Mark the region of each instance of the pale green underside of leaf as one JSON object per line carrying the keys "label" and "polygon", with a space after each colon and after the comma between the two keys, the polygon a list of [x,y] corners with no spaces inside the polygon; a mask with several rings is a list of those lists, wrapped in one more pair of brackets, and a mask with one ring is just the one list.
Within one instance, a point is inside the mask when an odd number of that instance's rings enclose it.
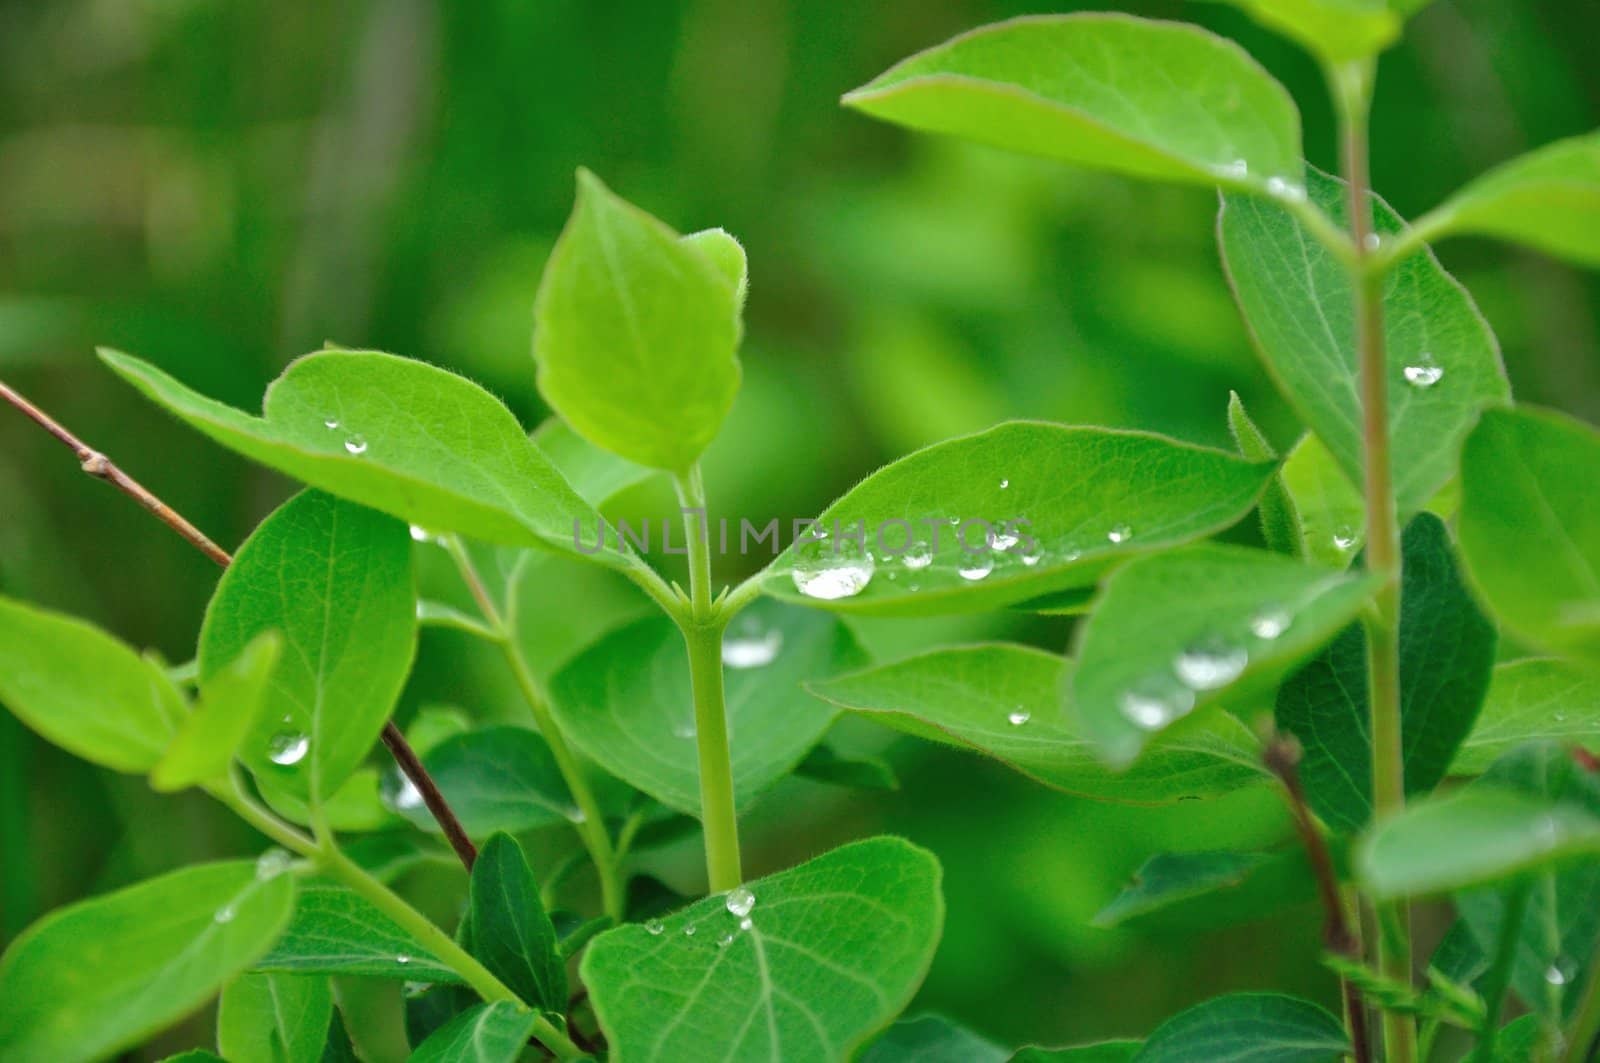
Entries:
{"label": "pale green underside of leaf", "polygon": [[152,788],[169,792],[224,777],[234,757],[267,700],[270,680],[282,649],[282,637],[270,630],[254,638],[232,662],[223,666],[203,685],[197,705],[150,774]]}
{"label": "pale green underside of leaf", "polygon": [[[671,808],[698,816],[700,804],[695,715],[683,638],[672,621],[655,616],[621,628],[578,656],[559,672],[550,686],[551,708],[568,739],[603,768]],[[734,621],[725,637],[724,690],[736,805],[743,808],[766,788],[791,771],[830,728],[837,710],[807,694],[801,685],[865,663],[865,656],[848,630],[831,616],[762,601]],[[771,648],[769,662],[751,665]],[[754,657],[740,657],[740,647]]]}
{"label": "pale green underside of leaf", "polygon": [[329,980],[322,976],[246,973],[234,980],[222,993],[217,1018],[218,1046],[230,1063],[321,1063],[333,1009],[333,998]]}
{"label": "pale green underside of leaf", "polygon": [[478,1004],[463,1012],[431,1035],[408,1058],[407,1063],[512,1063],[521,1058],[538,1016],[507,1002],[498,1002],[493,1004]]}
{"label": "pale green underside of leaf", "polygon": [[1428,217],[1438,234],[1475,233],[1518,242],[1590,266],[1600,266],[1600,131],[1552,143],[1500,166],[1467,185]]}
{"label": "pale green underside of leaf", "polygon": [[0,596],[0,701],[30,728],[49,741],[86,760],[122,772],[145,773],[157,763],[187,711],[182,698],[160,666],[91,624]]}
{"label": "pale green underside of leaf", "polygon": [[[927,447],[878,470],[825,510],[817,522],[845,552],[854,549],[841,541],[864,528],[866,546],[877,558],[870,582],[857,595],[828,600],[806,596],[796,587],[795,568],[812,565],[800,555],[817,552],[818,543],[796,542],[771,563],[762,582],[764,592],[800,604],[862,614],[914,616],[982,611],[1093,585],[1114,565],[1130,557],[1206,536],[1230,526],[1248,513],[1276,467],[1273,463],[1252,463],[1222,451],[1193,446],[1152,434],[1019,421]],[[1027,522],[1023,530],[1039,546],[1036,563],[1026,564],[1027,544],[985,554],[984,531],[976,522]],[[930,565],[909,569],[902,562],[909,542],[920,540],[933,550]],[[959,574],[984,555],[993,560],[993,571],[979,580]]]}
{"label": "pale green underside of leaf", "polygon": [[1400,37],[1404,15],[1426,4],[1427,0],[1264,0],[1227,0],[1245,10],[1258,22],[1294,40],[1322,59],[1336,63],[1372,56],[1392,45]]}
{"label": "pale green underside of leaf", "polygon": [[[105,363],[153,401],[225,447],[304,482],[436,532],[454,531],[492,542],[548,547],[574,554],[577,527],[591,543],[600,518],[548,462],[503,404],[474,383],[438,367],[389,354],[338,350],[313,353],[297,360],[266,391],[263,417],[256,417],[202,396],[147,363],[115,351],[101,351]],[[617,568],[639,563],[607,549],[592,559]]]}
{"label": "pale green underside of leaf", "polygon": [[[1282,206],[1262,197],[1227,195],[1219,222],[1220,241],[1230,282],[1265,365],[1305,423],[1315,431],[1353,483],[1363,482],[1363,453],[1352,291],[1346,268]],[[1391,444],[1395,491],[1402,519],[1423,508],[1454,473],[1460,444],[1484,407],[1508,402],[1510,395],[1495,337],[1466,292],[1425,248],[1396,265],[1386,279],[1383,298]],[[1345,187],[1339,180],[1311,170],[1307,186],[1311,201],[1341,224],[1346,216]],[[1381,234],[1399,233],[1404,223],[1385,203],[1373,198],[1374,227]],[[1407,381],[1407,370],[1443,370],[1431,386],[1418,386]]]}
{"label": "pale green underside of leaf", "polygon": [[1341,1022],[1316,1004],[1289,996],[1266,993],[1238,993],[1216,998],[1177,1014],[1155,1030],[1133,1058],[1136,1063],[1324,1063],[1338,1063],[1350,1050]]}
{"label": "pale green underside of leaf", "polygon": [[727,243],[703,234],[687,241],[656,219],[616,196],[589,171],[579,170],[576,207],[546,266],[535,303],[534,352],[541,395],[578,433],[604,449],[647,467],[685,472],[716,435],[738,389],[741,373],[736,353],[741,334],[742,285],[731,279],[734,266]]}
{"label": "pale green underside of leaf", "polygon": [[[940,649],[809,686],[815,693],[850,711],[910,734],[990,756],[1050,788],[1100,799],[1152,804],[1224,793],[1262,780],[1257,741],[1237,719],[1221,715],[1180,728],[1158,740],[1144,757],[1122,774],[1107,768],[1090,744],[1073,730],[1070,714],[1062,710],[1058,692],[1071,670],[1071,661],[1033,648],[1005,643]],[[1011,723],[1014,713],[1023,723]]]}
{"label": "pale green underside of leaf", "polygon": [[415,591],[407,526],[375,511],[314,490],[293,497],[258,526],[223,577],[208,608],[198,644],[201,684],[205,686],[264,632],[280,633],[285,650],[271,678],[265,703],[239,749],[240,759],[274,788],[299,797],[329,798],[361,763],[387,721],[408,675],[416,645]]}
{"label": "pale green underside of leaf", "polygon": [[1497,665],[1477,723],[1450,766],[1453,774],[1479,774],[1512,748],[1531,741],[1555,741],[1591,745],[1600,740],[1600,676],[1563,661],[1552,659],[1527,659]]}
{"label": "pale green underside of leaf", "polygon": [[[1132,764],[1152,734],[1215,701],[1240,701],[1269,688],[1285,671],[1320,648],[1357,615],[1377,585],[1374,578],[1308,565],[1281,555],[1241,547],[1202,545],[1139,560],[1118,571],[1107,581],[1098,606],[1080,632],[1076,671],[1071,681],[1072,711],[1083,733],[1114,766]],[[1270,638],[1255,630],[1264,623]]]}
{"label": "pale green underside of leaf", "polygon": [[302,882],[292,920],[271,951],[256,961],[255,970],[274,972],[375,977],[422,982],[461,983],[461,976],[423,948],[415,938],[372,904],[350,890],[324,880],[312,879]]}
{"label": "pale green underside of leaf", "polygon": [[1299,115],[1289,94],[1238,45],[1193,26],[1106,13],[1023,17],[972,31],[907,59],[844,98],[845,104],[874,116],[923,131],[950,134],[997,147],[1142,177],[1199,184],[1261,189],[1272,176],[1300,185],[1302,176]]}
{"label": "pale green underside of leaf", "polygon": [[660,920],[660,933],[636,924],[598,936],[585,954],[581,969],[616,1063],[667,1063],[700,1058],[709,1045],[730,1060],[843,1060],[903,1009],[924,977],[939,937],[944,912],[938,863],[931,854],[898,838],[876,838],[840,847],[799,866],[749,884],[755,899],[747,931],[718,894]]}
{"label": "pale green underside of leaf", "polygon": [[253,861],[198,865],[56,911],[22,933],[0,961],[0,1058],[9,1063],[76,1063],[110,1057],[196,1009],[267,950],[289,920],[296,892],[292,876],[259,877]]}
{"label": "pale green underside of leaf", "polygon": [[1149,913],[1182,901],[1239,885],[1254,871],[1272,858],[1266,852],[1197,851],[1157,854],[1146,861],[1135,874],[1133,882],[1093,917],[1094,926],[1114,927],[1131,918]]}
{"label": "pale green underside of leaf", "polygon": [[1460,530],[1461,549],[1476,589],[1499,620],[1516,635],[1539,647],[1600,662],[1600,490],[1600,431],[1555,412],[1522,408],[1487,412],[1467,441],[1462,460],[1463,484]]}

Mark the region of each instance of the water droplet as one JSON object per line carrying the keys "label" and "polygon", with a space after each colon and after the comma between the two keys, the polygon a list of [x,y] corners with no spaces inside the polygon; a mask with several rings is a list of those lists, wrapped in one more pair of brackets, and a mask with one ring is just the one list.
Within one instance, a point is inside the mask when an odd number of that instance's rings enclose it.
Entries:
{"label": "water droplet", "polygon": [[423,996],[433,988],[432,983],[413,981],[405,981],[402,990],[404,997],[413,999]]}
{"label": "water droplet", "polygon": [[1081,558],[1082,554],[1080,549],[1070,548],[1062,553],[1062,561],[1069,563],[1074,562]]}
{"label": "water droplet", "polygon": [[1333,544],[1339,551],[1347,551],[1354,547],[1358,540],[1358,536],[1355,530],[1347,526],[1342,526],[1333,533]]}
{"label": "water droplet", "polygon": [[301,732],[279,732],[269,740],[267,748],[268,757],[274,763],[281,766],[293,766],[303,760],[309,749],[309,738]]}
{"label": "water droplet", "polygon": [[1179,653],[1174,662],[1174,669],[1181,680],[1194,690],[1212,690],[1228,685],[1243,672],[1248,663],[1248,653],[1243,647],[1230,644],[1220,639],[1210,638],[1196,643]]}
{"label": "water droplet", "polygon": [[689,924],[684,927],[683,934],[687,937],[691,937],[695,935],[697,928],[694,924]]}
{"label": "water droplet", "polygon": [[969,553],[961,563],[957,571],[961,578],[970,581],[979,581],[985,579],[994,569],[994,557],[992,553],[985,551],[975,555]]}
{"label": "water droplet", "polygon": [[1444,369],[1433,361],[1432,356],[1424,352],[1415,363],[1406,365],[1403,370],[1404,379],[1413,387],[1421,389],[1432,387],[1440,381],[1444,374]]}
{"label": "water droplet", "polygon": [[792,576],[796,588],[807,597],[823,600],[835,600],[858,595],[869,583],[875,570],[872,555],[852,544],[842,542],[836,550],[831,544],[812,542],[797,553]]}
{"label": "water droplet", "polygon": [[1237,179],[1242,179],[1248,176],[1249,169],[1247,159],[1237,159],[1218,167],[1220,174],[1225,177]]}
{"label": "water droplet", "polygon": [[756,903],[756,899],[753,893],[747,888],[741,886],[736,888],[728,893],[725,899],[725,906],[730,913],[741,918],[748,915]]}
{"label": "water droplet", "polygon": [[1546,970],[1544,976],[1546,981],[1553,986],[1560,986],[1565,985],[1569,982],[1572,972],[1571,964],[1559,958]]}
{"label": "water droplet", "polygon": [[726,948],[734,941],[735,937],[734,932],[730,931],[719,937],[716,945],[720,948]]}
{"label": "water droplet", "polygon": [[1000,490],[1005,490],[1009,488],[1010,484],[1009,479],[1002,479],[999,484]]}
{"label": "water droplet", "polygon": [[324,420],[324,425],[327,430],[337,430],[341,423],[336,419],[329,418]]}
{"label": "water droplet", "polygon": [[920,539],[911,543],[900,559],[904,567],[909,570],[922,570],[931,564],[933,557],[931,545],[925,540]]}
{"label": "water droplet", "polygon": [[587,814],[582,809],[575,806],[567,808],[564,815],[572,824],[581,824],[587,821]]}
{"label": "water droplet", "polygon": [[1121,712],[1133,723],[1146,730],[1157,730],[1190,712],[1195,704],[1194,690],[1164,681],[1151,681],[1124,692],[1120,701]]}
{"label": "water droplet", "polygon": [[1266,183],[1266,188],[1269,194],[1281,199],[1296,202],[1304,201],[1306,197],[1306,189],[1296,181],[1282,177],[1274,176],[1269,178]]}
{"label": "water droplet", "polygon": [[1292,623],[1292,615],[1286,610],[1279,608],[1269,608],[1257,614],[1250,622],[1250,631],[1258,638],[1265,640],[1274,640],[1283,634]]}
{"label": "water droplet", "polygon": [[1038,564],[1042,556],[1041,552],[1036,545],[1019,556],[1023,566],[1032,567]]}
{"label": "water droplet", "polygon": [[654,936],[658,936],[663,933],[665,928],[663,922],[657,919],[653,919],[645,922],[644,927],[648,933]]}
{"label": "water droplet", "polygon": [[1003,552],[1009,550],[1021,540],[1012,525],[1003,525],[1000,530],[991,532],[989,538],[989,544],[993,549]]}
{"label": "water droplet", "polygon": [[1553,717],[1554,721],[1558,723],[1563,723],[1566,721],[1567,717],[1566,713],[1562,712],[1554,712]]}
{"label": "water droplet", "polygon": [[1118,523],[1111,528],[1107,534],[1107,538],[1111,543],[1118,544],[1123,543],[1132,537],[1132,530],[1126,523]]}
{"label": "water droplet", "polygon": [[412,540],[419,543],[443,543],[443,537],[435,534],[422,527],[413,524],[408,527]]}
{"label": "water droplet", "polygon": [[1030,720],[1031,716],[1030,712],[1019,706],[1015,710],[1009,713],[1007,717],[1008,722],[1013,726],[1021,726],[1025,724]]}
{"label": "water droplet", "polygon": [[412,957],[406,953],[396,954],[396,963],[403,966],[412,963]]}
{"label": "water droplet", "polygon": [[672,732],[675,737],[682,739],[692,739],[696,737],[697,731],[694,720],[691,718],[686,721],[674,723],[672,727]]}
{"label": "water droplet", "polygon": [[739,926],[741,931],[750,931],[753,927],[753,919],[746,917],[741,920]]}
{"label": "water droplet", "polygon": [[763,633],[732,637],[725,640],[722,649],[722,660],[724,665],[733,669],[751,669],[768,665],[776,658],[783,644],[783,631],[774,629]]}
{"label": "water droplet", "polygon": [[255,875],[258,880],[265,881],[272,880],[289,868],[292,862],[292,855],[282,848],[273,848],[265,851],[257,859],[255,871]]}
{"label": "water droplet", "polygon": [[1363,246],[1366,251],[1371,252],[1376,252],[1381,248],[1383,240],[1381,234],[1374,232],[1370,232],[1363,238]]}
{"label": "water droplet", "polygon": [[236,912],[234,907],[231,903],[217,910],[214,915],[214,921],[218,924],[225,924],[230,922],[235,918]]}
{"label": "water droplet", "polygon": [[401,813],[422,808],[425,803],[421,793],[409,778],[397,769],[392,769],[383,776],[380,795],[385,804],[394,811]]}
{"label": "water droplet", "polygon": [[345,440],[344,445],[345,450],[352,456],[358,456],[365,453],[368,448],[367,442],[363,436],[358,434],[350,437]]}

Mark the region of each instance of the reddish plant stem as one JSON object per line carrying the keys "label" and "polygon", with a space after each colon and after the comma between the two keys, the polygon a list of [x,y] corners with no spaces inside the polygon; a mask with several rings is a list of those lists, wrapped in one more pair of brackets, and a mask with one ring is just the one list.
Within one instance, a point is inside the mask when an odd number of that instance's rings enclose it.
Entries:
{"label": "reddish plant stem", "polygon": [[[111,485],[135,501],[220,566],[226,568],[233,562],[231,555],[100,452],[90,447],[68,429],[12,388],[0,380],[0,397],[74,452],[84,472]],[[416,788],[464,866],[470,871],[477,856],[476,849],[442,793],[400,731],[391,721],[385,725],[381,738],[401,770]]]}

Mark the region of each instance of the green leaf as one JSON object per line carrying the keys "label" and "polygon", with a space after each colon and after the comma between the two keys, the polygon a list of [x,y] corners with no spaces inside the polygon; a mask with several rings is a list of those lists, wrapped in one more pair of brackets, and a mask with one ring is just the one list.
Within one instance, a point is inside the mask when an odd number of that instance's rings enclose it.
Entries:
{"label": "green leaf", "polygon": [[1060,709],[1060,692],[1072,675],[1071,662],[1034,648],[1005,644],[988,644],[932,651],[808,686],[817,694],[842,707],[905,732],[985,754],[1054,789],[1102,799],[1155,803],[1223,793],[1263,779],[1256,740],[1240,721],[1221,715],[1159,738],[1147,755],[1122,774],[1109,770],[1086,740],[1072,729],[1069,715]]}
{"label": "green leaf", "polygon": [[608,451],[647,467],[685,472],[716,435],[738,389],[741,374],[736,352],[741,336],[742,282],[743,256],[730,236],[701,234],[686,239],[616,195],[589,171],[580,169],[575,207],[545,270],[535,303],[534,350],[541,395],[578,433]]}
{"label": "green leaf", "polygon": [[1600,740],[1600,677],[1562,661],[1550,659],[1529,659],[1500,664],[1495,668],[1478,722],[1450,765],[1452,774],[1477,774],[1513,748],[1529,741],[1548,740],[1588,743]]}
{"label": "green leaf", "polygon": [[460,983],[460,975],[426,950],[415,937],[358,894],[325,880],[311,879],[302,883],[292,922],[273,948],[254,965],[258,971],[376,977],[431,983]]}
{"label": "green leaf", "polygon": [[1012,1056],[1009,1063],[1128,1063],[1134,1059],[1141,1046],[1139,1041],[1121,1040],[1058,1048],[1024,1047]]}
{"label": "green leaf", "polygon": [[533,442],[557,470],[590,505],[597,508],[625,490],[649,479],[657,472],[599,448],[582,437],[557,416],[542,422],[532,435]]}
{"label": "green leaf", "polygon": [[1600,266],[1600,131],[1549,144],[1495,168],[1467,185],[1426,217],[1428,231],[1436,237],[1454,233],[1475,233],[1518,242],[1590,266]]}
{"label": "green leaf", "polygon": [[186,712],[183,698],[157,663],[142,657],[118,640],[86,622],[0,596],[0,701],[41,737],[86,760],[121,772],[144,773],[157,764]]}
{"label": "green leaf", "polygon": [[1460,521],[1462,551],[1475,587],[1498,619],[1513,632],[1535,645],[1600,661],[1600,500],[1592,486],[1600,480],[1600,431],[1555,412],[1522,408],[1487,412],[1468,439],[1462,457],[1463,492]]}
{"label": "green leaf", "polygon": [[221,1057],[208,1051],[200,1049],[194,1049],[164,1058],[163,1063],[229,1063]]}
{"label": "green leaf", "polygon": [[[1347,268],[1282,206],[1261,197],[1225,196],[1218,231],[1228,276],[1261,356],[1290,403],[1326,445],[1353,484],[1362,482],[1363,452],[1352,291]],[[1425,248],[1398,263],[1385,279],[1383,298],[1392,461],[1397,502],[1403,519],[1421,509],[1454,474],[1459,446],[1483,407],[1508,402],[1509,392],[1495,337],[1466,292]],[[1342,224],[1346,215],[1343,183],[1313,170],[1307,186],[1311,202]],[[1403,230],[1403,221],[1374,196],[1374,227],[1389,236]]]}
{"label": "green leaf", "polygon": [[899,789],[899,781],[891,764],[881,757],[842,753],[825,741],[812,748],[795,768],[796,775],[819,782],[858,789],[881,791],[894,791]]}
{"label": "green leaf", "polygon": [[170,791],[209,782],[225,775],[236,754],[267,702],[270,681],[284,642],[276,631],[267,631],[255,637],[234,661],[224,666],[202,684],[198,704],[151,773],[151,786],[157,790]]}
{"label": "green leaf", "polygon": [[896,1022],[861,1053],[856,1063],[979,1063],[1003,1063],[1011,1057],[1010,1051],[940,1016],[924,1015]]}
{"label": "green leaf", "polygon": [[506,1001],[492,1004],[479,1004],[460,1014],[430,1036],[408,1058],[407,1063],[512,1063],[521,1058],[537,1020],[537,1015]]}
{"label": "green leaf", "polygon": [[218,1046],[231,1063],[321,1063],[333,1010],[333,995],[327,978],[318,976],[245,973],[228,985],[222,993],[217,1020]]}
{"label": "green leaf", "polygon": [[53,912],[19,936],[0,961],[0,1057],[11,1063],[74,1063],[105,1058],[136,1044],[194,1010],[264,953],[288,922],[294,904],[295,882],[289,874],[259,874],[254,862],[240,861],[191,867]]}
{"label": "green leaf", "polygon": [[1508,788],[1472,786],[1463,791],[1418,802],[1379,824],[1356,851],[1360,878],[1375,896],[1382,898],[1436,894],[1476,886],[1570,857],[1600,855],[1600,819],[1581,807],[1538,799]]}
{"label": "green leaf", "polygon": [[[490,394],[464,378],[424,363],[383,353],[336,350],[310,354],[295,361],[266,391],[263,418],[244,413],[195,393],[155,367],[119,352],[101,351],[103,361],[153,401],[225,447],[304,482],[436,532],[452,531],[499,543],[546,547],[577,554],[576,540],[591,543],[601,519],[549,463],[505,407]],[[634,562],[609,550],[585,556],[617,568]]]}
{"label": "green leaf", "polygon": [[590,945],[580,968],[615,1059],[635,1063],[656,1063],[699,1058],[710,1044],[734,1058],[843,1060],[905,1007],[926,973],[944,921],[939,865],[930,853],[900,839],[884,837],[848,844],[799,866],[749,884],[748,929],[727,905],[732,895],[711,896],[650,926],[627,925],[603,934]]}
{"label": "green leaf", "polygon": [[[1591,859],[1538,867],[1527,881],[1499,889],[1481,889],[1460,894],[1455,901],[1461,919],[1482,951],[1493,956],[1500,935],[1510,889],[1528,888],[1510,983],[1524,1002],[1555,1028],[1564,1025],[1586,984],[1600,931],[1600,909],[1594,902],[1600,894],[1600,860]],[[1574,759],[1570,749],[1550,741],[1522,747],[1499,760],[1472,788],[1502,787],[1538,800],[1583,809],[1600,820],[1600,777]]]}
{"label": "green leaf", "polygon": [[[1116,562],[1208,535],[1239,521],[1252,507],[1274,471],[1272,463],[1250,463],[1226,452],[1187,445],[1157,435],[1031,422],[1008,422],[978,434],[940,443],[907,456],[874,473],[823,512],[818,522],[828,539],[800,537],[768,567],[762,590],[785,600],[847,612],[908,616],[983,611],[1070,589],[1093,586]],[[1007,534],[1015,536],[1015,545],[999,549]]]}
{"label": "green leaf", "polygon": [[1219,997],[1183,1011],[1158,1027],[1134,1056],[1135,1063],[1211,1063],[1222,1060],[1239,1063],[1337,1063],[1351,1051],[1341,1022],[1318,1005],[1294,997],[1268,993],[1238,993]]}
{"label": "green leaf", "polygon": [[[563,821],[571,815],[575,805],[547,744],[537,732],[510,725],[493,725],[446,738],[422,758],[425,766],[469,834],[480,837],[497,831],[519,832]],[[389,804],[416,825],[433,832],[440,830],[418,793],[395,779],[397,788]]]}
{"label": "green leaf", "polygon": [[1317,57],[1330,64],[1338,64],[1373,56],[1395,43],[1401,35],[1404,17],[1423,6],[1431,0],[1227,0],[1246,11],[1260,23],[1296,41]]}
{"label": "green leaf", "polygon": [[416,641],[415,593],[407,526],[387,516],[316,490],[297,495],[268,517],[248,539],[221,580],[206,613],[198,647],[202,688],[213,681],[263,632],[278,631],[286,649],[272,674],[266,700],[238,755],[268,786],[317,801],[330,797],[365,757],[388,719],[411,667]]}
{"label": "green leaf", "polygon": [[[1294,557],[1303,555],[1294,506],[1284,487],[1281,473],[1271,480],[1261,496],[1258,507],[1264,541],[1270,550]],[[1237,393],[1231,391],[1228,412],[1230,432],[1242,457],[1254,461],[1276,461],[1279,455],[1251,418]]]}
{"label": "green leaf", "polygon": [[1288,668],[1315,652],[1356,616],[1377,586],[1375,579],[1308,565],[1263,551],[1231,546],[1202,545],[1139,560],[1114,573],[1105,585],[1098,607],[1080,632],[1077,669],[1071,683],[1072,707],[1083,733],[1114,766],[1132,764],[1152,734],[1217,700],[1238,701],[1267,688]]}
{"label": "green leaf", "polygon": [[1362,495],[1325,446],[1315,435],[1306,434],[1291,451],[1280,474],[1297,522],[1303,557],[1313,563],[1339,568],[1346,568],[1363,543],[1365,532],[1365,509]]}
{"label": "green leaf", "polygon": [[541,902],[539,885],[518,843],[509,834],[496,832],[481,849],[471,872],[469,911],[472,929],[472,951],[483,964],[523,1000],[548,1012],[564,1013],[567,1006],[567,975],[554,928]]}
{"label": "green leaf", "polygon": [[[617,630],[574,659],[553,680],[550,691],[552,709],[564,734],[583,752],[608,771],[671,808],[698,816],[700,801],[695,721],[688,666],[681,634],[670,620],[655,616]],[[861,665],[866,658],[845,626],[825,615],[763,601],[745,612],[730,628],[724,639],[725,692],[736,805],[743,809],[764,789],[791,771],[830,728],[837,711],[807,695],[800,684]]]}
{"label": "green leaf", "polygon": [[1157,854],[1146,861],[1135,874],[1133,882],[1094,917],[1093,924],[1100,927],[1114,927],[1131,918],[1151,912],[1188,899],[1239,885],[1253,872],[1272,859],[1268,854],[1256,852],[1197,851]]}
{"label": "green leaf", "polygon": [[1238,45],[1190,25],[1142,20],[1115,13],[1024,17],[975,30],[913,56],[843,98],[843,103],[873,116],[919,130],[953,135],[997,147],[1146,178],[1264,190],[1272,177],[1299,186],[1302,172],[1299,113],[1287,92]]}
{"label": "green leaf", "polygon": [[[1428,792],[1442,779],[1458,748],[1474,727],[1492,673],[1497,637],[1494,626],[1480,613],[1463,582],[1443,522],[1427,513],[1412,520],[1402,536],[1403,569],[1400,626],[1400,705],[1406,793]],[[1372,810],[1366,637],[1358,625],[1350,627],[1319,656],[1281,686],[1275,707],[1278,728],[1297,737],[1305,750],[1299,770],[1312,809],[1332,828],[1352,832],[1368,822]]]}
{"label": "green leaf", "polygon": [[[362,766],[351,773],[331,796],[322,799],[320,813],[328,828],[340,832],[369,832],[385,830],[399,826],[399,821],[382,796],[379,770],[372,766]],[[280,816],[303,826],[311,826],[313,819],[308,803],[289,789],[276,784],[274,779],[257,776],[257,785],[269,807]]]}

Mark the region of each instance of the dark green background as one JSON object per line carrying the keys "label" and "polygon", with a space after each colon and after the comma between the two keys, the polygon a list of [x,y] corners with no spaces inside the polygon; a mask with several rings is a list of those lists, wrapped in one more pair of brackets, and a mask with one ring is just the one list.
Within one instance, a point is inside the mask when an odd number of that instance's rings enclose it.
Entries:
{"label": "dark green background", "polygon": [[[543,259],[568,209],[579,163],[682,231],[720,224],[742,238],[752,263],[744,392],[706,467],[715,512],[758,518],[807,516],[873,467],[916,446],[1013,416],[1133,426],[1224,444],[1226,393],[1237,388],[1281,444],[1298,431],[1261,374],[1224,287],[1212,239],[1214,195],[1102,177],[903,133],[840,110],[836,98],[902,56],[965,28],[1040,7],[997,2],[402,0],[326,4],[207,0],[0,2],[0,372],[231,548],[290,490],[146,406],[92,359],[97,342],[139,353],[208,393],[250,408],[289,359],[330,340],[415,355],[465,372],[503,396],[530,426],[541,416],[529,354],[530,304]],[[1316,967],[1317,913],[1302,903],[1263,921],[1197,931],[1238,911],[1200,905],[1114,933],[1087,923],[1149,852],[1271,840],[1283,827],[1266,796],[1136,812],[1052,796],[976,760],[891,743],[905,786],[878,801],[802,783],[755,814],[746,829],[755,869],[783,866],[848,836],[893,829],[936,849],[946,865],[949,926],[922,1000],[1010,1043],[1142,1033],[1169,1011],[1224,989],[1281,986],[1331,998],[1331,980]],[[1571,0],[1438,0],[1382,67],[1375,124],[1374,183],[1404,214],[1417,215],[1475,172],[1527,148],[1600,125],[1600,7]],[[0,590],[88,616],[175,661],[187,659],[216,570],[124,499],[82,476],[56,443],[0,408]],[[0,713],[0,940],[52,906],[203,857],[248,850],[253,840],[202,798],[156,798],[141,782],[94,771],[43,745]],[[1596,277],[1497,246],[1463,242],[1444,253],[1496,326],[1517,395],[1600,420]],[[1311,161],[1334,165],[1328,109],[1311,63],[1223,6],[1141,2],[1138,13],[1192,19],[1243,41],[1301,100]],[[486,719],[510,714],[495,664],[454,638],[427,636],[407,706],[446,701]],[[987,632],[1065,646],[1065,624],[998,620],[864,627],[863,636],[880,655]],[[549,623],[590,629],[616,613],[617,589],[584,584],[548,595]],[[697,888],[694,845],[665,852],[657,870],[684,889]],[[447,874],[409,884],[441,912],[461,883]],[[664,492],[643,490],[624,504],[639,515],[671,512]],[[882,735],[858,727],[845,740],[879,748]]]}

